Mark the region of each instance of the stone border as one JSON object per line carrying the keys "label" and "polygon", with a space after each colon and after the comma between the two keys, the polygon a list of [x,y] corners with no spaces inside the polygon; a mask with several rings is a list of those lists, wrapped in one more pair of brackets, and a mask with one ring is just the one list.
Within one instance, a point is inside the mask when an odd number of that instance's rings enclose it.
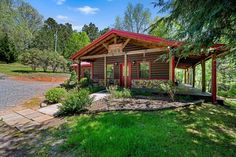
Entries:
{"label": "stone border", "polygon": [[[148,111],[146,112],[150,111],[154,111],[170,109],[175,109],[181,107],[187,107],[193,105],[202,105],[204,102],[204,100],[196,100],[196,101],[184,103],[178,102],[171,102],[166,104],[166,105],[154,108],[131,108],[125,107],[117,108],[106,106],[107,107],[106,109],[102,109],[92,110],[89,109],[84,113],[89,114],[94,114],[104,112],[121,111]],[[145,105],[147,106],[146,103]],[[94,105],[96,105],[95,103]]]}

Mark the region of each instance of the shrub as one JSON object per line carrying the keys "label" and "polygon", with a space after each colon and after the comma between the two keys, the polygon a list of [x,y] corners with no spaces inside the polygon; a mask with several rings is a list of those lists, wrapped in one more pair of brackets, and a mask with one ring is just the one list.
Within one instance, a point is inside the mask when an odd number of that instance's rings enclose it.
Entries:
{"label": "shrub", "polygon": [[64,86],[67,90],[72,89],[76,87],[77,87],[78,83],[78,79],[77,75],[75,71],[71,71],[70,76],[70,78],[64,82],[65,83],[61,86]]}
{"label": "shrub", "polygon": [[232,97],[236,97],[236,84],[234,84],[230,87],[229,92],[229,96]]}
{"label": "shrub", "polygon": [[63,102],[61,107],[60,105],[59,111],[59,115],[66,115],[71,114],[80,113],[86,109],[84,108],[92,103],[92,98],[90,98],[89,93],[89,91],[85,89],[81,89],[79,92],[74,90],[75,91],[71,91],[68,95],[67,97]]}
{"label": "shrub", "polygon": [[51,103],[57,103],[62,101],[65,97],[67,93],[65,89],[63,88],[56,87],[56,88],[49,89],[46,93],[45,95],[46,99],[47,100]]}
{"label": "shrub", "polygon": [[123,88],[125,89],[120,88],[119,89],[117,85],[113,86],[109,86],[107,90],[108,90],[108,91],[111,95],[112,97],[117,98],[128,98],[132,97],[131,92],[129,89]]}
{"label": "shrub", "polygon": [[81,78],[79,82],[80,87],[85,88],[83,87],[88,87],[90,84],[90,80],[86,77],[82,78]]}

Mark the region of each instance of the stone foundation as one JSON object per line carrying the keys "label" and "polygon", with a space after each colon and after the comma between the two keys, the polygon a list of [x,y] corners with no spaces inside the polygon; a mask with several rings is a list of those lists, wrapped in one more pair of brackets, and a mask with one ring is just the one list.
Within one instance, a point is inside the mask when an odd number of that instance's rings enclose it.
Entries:
{"label": "stone foundation", "polygon": [[167,80],[132,80],[132,88],[145,88],[156,89],[160,89],[160,88],[163,83],[167,83],[169,81]]}

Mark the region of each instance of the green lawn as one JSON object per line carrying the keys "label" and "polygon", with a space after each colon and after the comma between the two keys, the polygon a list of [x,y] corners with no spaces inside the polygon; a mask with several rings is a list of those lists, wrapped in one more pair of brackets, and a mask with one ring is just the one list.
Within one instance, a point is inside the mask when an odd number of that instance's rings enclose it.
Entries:
{"label": "green lawn", "polygon": [[167,110],[152,112],[117,112],[103,113],[95,115],[85,115],[75,116],[67,118],[68,122],[57,129],[50,130],[46,135],[54,136],[57,140],[62,139],[66,141],[59,144],[58,149],[52,148],[49,143],[44,139],[40,139],[45,143],[47,143],[47,147],[35,147],[38,153],[44,156],[51,152],[56,156],[100,156],[104,157],[113,156],[117,157],[132,156],[152,156],[167,157],[171,156],[178,157],[188,157],[192,156],[201,157],[228,157],[235,156],[236,152],[236,108],[227,108],[220,106],[216,106],[209,104],[205,104],[201,106],[197,106],[174,110]]}
{"label": "green lawn", "polygon": [[31,67],[23,65],[19,63],[12,63],[10,64],[0,63],[0,73],[1,73],[12,76],[21,76],[38,75],[36,76],[40,75],[57,76],[65,76],[65,73],[60,72],[54,73],[51,72],[53,71],[43,72],[42,68],[38,68],[36,71],[32,71]]}

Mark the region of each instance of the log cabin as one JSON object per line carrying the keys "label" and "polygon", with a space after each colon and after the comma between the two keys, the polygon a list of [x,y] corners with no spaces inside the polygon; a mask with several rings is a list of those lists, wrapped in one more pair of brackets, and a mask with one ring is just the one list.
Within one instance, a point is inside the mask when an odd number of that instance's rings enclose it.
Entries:
{"label": "log cabin", "polygon": [[[195,76],[195,68],[197,64],[201,64],[202,68],[202,92],[206,92],[206,83],[205,61],[211,58],[212,60],[212,102],[216,103],[216,58],[221,55],[223,51],[221,51],[222,44],[218,44],[211,47],[210,53],[200,53],[196,55],[191,54],[184,58],[178,58],[178,56],[170,55],[170,49],[176,48],[184,43],[175,41],[153,36],[112,29],[94,41],[71,56],[71,58],[76,65],[77,63],[77,69],[78,79],[84,76],[83,65],[80,64],[84,62],[90,63],[90,77],[94,83],[102,86],[117,85],[127,88],[141,88],[150,86],[154,86],[160,81],[164,81],[168,80],[175,81],[175,69],[178,68],[185,69],[185,83],[191,83],[194,88]],[[164,54],[169,54],[169,59],[165,60],[160,59]],[[192,68],[192,80],[190,80],[189,73],[189,68]]]}

